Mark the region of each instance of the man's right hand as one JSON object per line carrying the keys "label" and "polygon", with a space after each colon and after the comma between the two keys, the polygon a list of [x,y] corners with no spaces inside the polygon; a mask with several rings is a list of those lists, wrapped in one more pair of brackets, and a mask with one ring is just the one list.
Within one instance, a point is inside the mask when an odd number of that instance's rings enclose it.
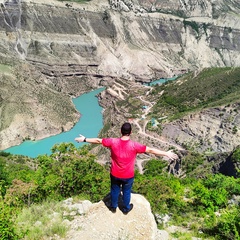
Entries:
{"label": "man's right hand", "polygon": [[178,155],[173,152],[172,151],[171,149],[170,151],[168,151],[166,152],[166,156],[171,160],[177,160],[179,158]]}
{"label": "man's right hand", "polygon": [[80,134],[79,133],[79,137],[75,138],[75,141],[80,142],[84,142],[85,136],[84,136]]}

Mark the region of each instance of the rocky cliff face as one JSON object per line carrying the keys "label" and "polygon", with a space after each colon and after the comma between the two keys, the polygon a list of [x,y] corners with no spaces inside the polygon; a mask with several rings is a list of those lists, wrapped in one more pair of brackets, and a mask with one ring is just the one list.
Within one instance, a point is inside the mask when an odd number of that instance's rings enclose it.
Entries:
{"label": "rocky cliff face", "polygon": [[[0,150],[19,143],[25,138],[29,137],[33,139],[41,138],[47,134],[55,134],[72,126],[79,116],[74,109],[70,110],[70,119],[62,118],[62,111],[56,111],[58,95],[64,96],[65,100],[71,105],[68,95],[77,96],[83,92],[103,84],[108,84],[117,78],[136,81],[145,82],[162,77],[168,77],[184,73],[189,70],[213,66],[237,66],[240,62],[240,19],[238,15],[240,4],[236,1],[178,1],[132,1],[128,0],[122,1],[93,0],[86,4],[69,3],[52,0],[28,1],[9,0],[1,2],[0,21],[0,61],[3,66],[13,66],[10,74],[2,71],[1,80],[4,84],[0,91],[1,99],[0,106],[1,112],[0,143]],[[47,88],[55,96],[50,99],[55,99],[52,105],[38,99],[48,98],[39,93],[45,92]],[[10,79],[15,84],[11,92],[20,99],[26,99],[23,101],[17,101],[12,98],[13,94],[7,94],[9,88],[6,83]],[[39,112],[39,118],[46,119],[39,124],[35,113],[36,105],[38,109],[46,108],[47,115]],[[24,81],[30,83],[39,82],[37,90],[29,84],[24,85]],[[29,102],[28,113],[24,110],[23,102]],[[31,124],[27,124],[31,115],[34,120]],[[9,110],[13,100],[15,105],[13,109]],[[17,127],[19,123],[18,118],[21,118],[21,127]],[[54,111],[55,115],[47,114]],[[31,96],[36,96],[35,101]],[[19,115],[19,111],[25,113]],[[22,77],[18,76],[19,72]],[[24,74],[27,70],[28,74]]]}
{"label": "rocky cliff face", "polygon": [[199,152],[231,152],[234,148],[240,144],[239,140],[240,134],[238,130],[238,127],[240,123],[239,104],[235,104],[224,107],[214,108],[210,108],[202,111],[198,113],[190,115],[170,124],[165,124],[162,135],[169,139],[174,139],[181,144],[193,149]]}
{"label": "rocky cliff face", "polygon": [[216,19],[222,19],[230,15],[232,20],[235,19],[234,15],[239,12],[239,5],[238,1],[234,0],[217,0],[219,1],[211,0],[184,0],[180,1],[168,0],[170,1],[165,0],[161,1],[157,0],[110,0],[110,3],[114,9],[126,11],[143,12],[163,12],[174,15],[180,16],[185,18],[194,17],[206,17]]}
{"label": "rocky cliff face", "polygon": [[[58,68],[59,74],[65,74],[92,75],[125,77],[148,80],[158,77],[170,76],[188,69],[212,66],[230,66],[239,65],[240,60],[239,56],[240,46],[239,40],[240,32],[240,18],[235,13],[239,12],[240,4],[235,1],[181,1],[177,2],[173,1],[109,1],[109,6],[104,0],[100,3],[93,1],[86,5],[74,4],[67,4],[55,1],[48,2],[40,1],[13,1],[7,0],[1,6],[0,24],[2,57],[9,59],[10,56],[15,56],[46,69],[44,73],[55,77],[58,64],[64,64],[70,68]],[[49,64],[44,66],[40,63]],[[74,63],[75,69],[71,68]]]}

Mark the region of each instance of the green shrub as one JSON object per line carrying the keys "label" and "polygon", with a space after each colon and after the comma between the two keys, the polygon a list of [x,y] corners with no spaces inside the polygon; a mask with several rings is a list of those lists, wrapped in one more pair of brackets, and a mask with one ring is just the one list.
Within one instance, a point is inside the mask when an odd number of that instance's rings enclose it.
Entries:
{"label": "green shrub", "polygon": [[182,211],[185,208],[186,202],[183,201],[183,195],[184,189],[179,179],[172,177],[157,176],[153,177],[149,175],[143,177],[139,177],[139,175],[135,175],[135,182],[133,188],[135,192],[142,194],[147,198],[151,205],[153,210],[160,213],[166,213],[170,212],[174,213]]}
{"label": "green shrub", "polygon": [[206,187],[199,181],[195,186],[193,190],[195,195],[194,204],[196,208],[200,210],[205,209],[205,212],[209,214],[217,210],[221,207],[225,206],[225,205],[227,201],[227,191],[224,189],[219,189],[215,188],[213,189],[209,189]]}
{"label": "green shrub", "polygon": [[167,167],[167,162],[160,160],[152,159],[154,160],[147,161],[147,162],[144,166],[144,174],[147,178],[149,176],[155,176],[160,175],[166,172],[163,172],[163,169]]}
{"label": "green shrub", "polygon": [[77,149],[70,144],[64,143],[54,146],[52,156],[38,156],[39,166],[36,173],[37,177],[37,182],[39,186],[39,190],[44,197],[48,197],[58,199],[62,197],[67,197],[83,193],[89,195],[92,201],[100,200],[109,190],[109,174],[106,169],[95,161],[95,156],[89,153],[87,147],[84,147]]}
{"label": "green shrub", "polygon": [[233,207],[235,208],[228,209],[222,212],[220,216],[210,225],[208,224],[203,230],[210,235],[215,236],[215,239],[220,240],[230,240],[234,239],[239,240],[240,238],[240,211],[238,207]]}
{"label": "green shrub", "polygon": [[200,154],[192,152],[189,153],[189,154],[182,159],[182,169],[188,174],[190,173],[197,168],[197,167],[202,165],[205,160],[204,156]]}
{"label": "green shrub", "polygon": [[0,198],[0,239],[3,240],[18,240],[20,239],[20,235],[17,234],[15,230],[14,221],[14,209],[10,208],[10,207],[5,205],[3,201]]}

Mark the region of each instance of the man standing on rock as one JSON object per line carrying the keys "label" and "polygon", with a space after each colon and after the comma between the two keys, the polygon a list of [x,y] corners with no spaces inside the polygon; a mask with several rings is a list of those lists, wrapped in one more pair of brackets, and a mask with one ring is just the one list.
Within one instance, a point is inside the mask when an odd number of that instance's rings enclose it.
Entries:
{"label": "man standing on rock", "polygon": [[115,212],[118,205],[118,198],[122,187],[123,199],[123,209],[121,209],[124,214],[128,214],[133,208],[133,204],[130,204],[131,196],[131,191],[134,180],[134,170],[136,155],[142,153],[149,153],[162,156],[165,156],[172,160],[177,159],[179,156],[171,151],[164,151],[148,147],[140,143],[130,140],[130,136],[132,129],[131,124],[127,122],[122,125],[121,130],[121,138],[102,138],[104,139],[96,138],[86,138],[85,136],[81,135],[74,140],[80,142],[85,142],[97,144],[101,144],[105,147],[109,148],[111,152],[111,168],[110,172],[111,184],[111,190],[110,194],[111,198],[111,205],[109,208],[110,211]]}

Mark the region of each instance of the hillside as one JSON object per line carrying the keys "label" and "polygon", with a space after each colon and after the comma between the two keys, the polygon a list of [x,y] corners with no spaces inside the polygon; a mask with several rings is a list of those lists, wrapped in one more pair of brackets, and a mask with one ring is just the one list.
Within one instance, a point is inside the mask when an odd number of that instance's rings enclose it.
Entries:
{"label": "hillside", "polygon": [[[121,212],[122,200],[119,196],[119,206],[115,214],[108,210],[110,185],[109,174],[109,166],[96,163],[98,157],[89,152],[90,146],[86,146],[82,148],[77,148],[72,144],[62,144],[55,145],[50,156],[42,155],[32,159],[23,156],[0,153],[0,239],[17,240],[21,239],[30,240],[77,239],[102,240],[111,239],[164,240],[177,238],[182,239],[238,239],[240,228],[239,224],[240,178],[229,177],[219,173],[213,174],[207,172],[210,165],[202,165],[205,157],[198,154],[183,156],[181,160],[184,168],[186,170],[184,178],[167,173],[167,162],[160,158],[151,159],[144,166],[144,173],[140,174],[136,169],[131,202],[135,205],[131,212],[126,215]],[[226,171],[226,164],[239,164],[240,147],[229,156],[225,155],[226,162],[218,164]],[[220,157],[215,158],[212,156],[209,160],[213,169]],[[200,173],[205,171],[205,175]]]}
{"label": "hillside", "polygon": [[[239,103],[240,91],[240,68],[223,68],[213,69],[206,69],[201,72],[189,74],[167,85],[157,87],[152,93],[153,102],[155,99],[156,103],[150,116],[157,119],[161,118],[165,116],[169,116],[169,118],[165,118],[162,123],[162,136],[173,139],[183,146],[202,152],[227,152],[231,151],[240,144],[239,139],[239,121],[240,117],[239,112],[240,107]],[[164,124],[165,119],[174,121],[170,124]],[[160,98],[156,99],[155,97],[159,92],[163,92]]]}

